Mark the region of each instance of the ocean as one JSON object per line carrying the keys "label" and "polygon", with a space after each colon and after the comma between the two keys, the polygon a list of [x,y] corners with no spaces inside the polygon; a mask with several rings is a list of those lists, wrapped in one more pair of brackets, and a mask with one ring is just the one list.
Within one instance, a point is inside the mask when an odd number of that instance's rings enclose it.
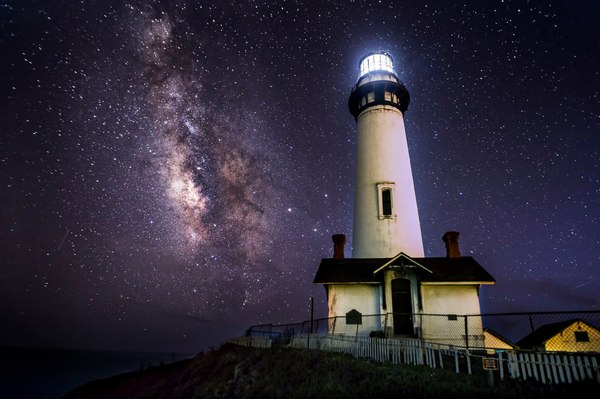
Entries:
{"label": "ocean", "polygon": [[105,378],[130,371],[134,371],[191,357],[191,354],[171,353],[125,352],[60,349],[6,348],[1,348],[0,353],[0,399],[59,399],[76,387],[90,381]]}

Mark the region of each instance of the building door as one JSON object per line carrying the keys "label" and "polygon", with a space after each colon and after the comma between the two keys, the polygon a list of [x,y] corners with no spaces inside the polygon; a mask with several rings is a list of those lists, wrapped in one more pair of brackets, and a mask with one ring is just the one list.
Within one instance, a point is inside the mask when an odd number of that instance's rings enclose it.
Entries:
{"label": "building door", "polygon": [[402,278],[391,280],[392,305],[393,317],[394,335],[408,335],[412,336],[414,333],[412,315],[411,285],[410,280]]}

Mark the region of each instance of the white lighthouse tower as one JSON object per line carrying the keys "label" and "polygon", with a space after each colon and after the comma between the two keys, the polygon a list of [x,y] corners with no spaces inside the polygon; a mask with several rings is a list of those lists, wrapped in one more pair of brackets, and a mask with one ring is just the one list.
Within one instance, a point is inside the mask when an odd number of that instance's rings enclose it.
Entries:
{"label": "white lighthouse tower", "polygon": [[404,113],[408,106],[410,98],[408,91],[398,78],[394,70],[392,57],[387,53],[379,51],[368,54],[359,62],[360,74],[357,82],[351,93],[348,103],[349,108],[357,123],[357,145],[353,232],[353,258],[374,258],[391,257],[403,252],[412,257],[424,257],[424,252],[415,192],[404,124]]}
{"label": "white lighthouse tower", "polygon": [[329,334],[383,336],[399,338],[417,338],[430,342],[480,348],[484,346],[483,322],[480,317],[470,317],[468,326],[456,322],[456,315],[480,315],[479,292],[481,286],[494,284],[494,278],[470,256],[461,256],[458,246],[458,232],[448,231],[442,237],[446,245],[446,257],[425,257],[403,116],[410,101],[409,93],[395,73],[391,56],[384,52],[373,52],[361,59],[359,76],[348,101],[349,110],[357,122],[357,147],[352,258],[344,258],[345,234],[332,235],[334,246],[333,257],[322,259],[313,282],[324,285],[327,297]]}

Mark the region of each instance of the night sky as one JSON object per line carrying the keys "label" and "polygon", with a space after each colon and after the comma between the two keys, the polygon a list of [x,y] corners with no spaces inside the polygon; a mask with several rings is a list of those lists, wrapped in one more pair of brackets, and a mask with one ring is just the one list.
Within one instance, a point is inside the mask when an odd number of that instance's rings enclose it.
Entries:
{"label": "night sky", "polygon": [[315,317],[326,317],[325,290],[312,282],[320,260],[333,254],[331,234],[347,234],[346,256],[351,255],[355,124],[346,104],[357,78],[359,58],[372,50],[386,50],[394,57],[396,71],[412,96],[405,120],[426,256],[444,256],[443,232],[459,230],[461,254],[472,256],[497,279],[496,285],[481,288],[483,312],[578,310],[600,310],[600,252],[600,2],[593,0],[535,1],[187,1],[125,1],[17,0],[0,2],[0,261],[0,345],[39,347],[182,351],[191,352],[214,346],[256,324],[295,322],[310,319],[310,296],[314,297]]}

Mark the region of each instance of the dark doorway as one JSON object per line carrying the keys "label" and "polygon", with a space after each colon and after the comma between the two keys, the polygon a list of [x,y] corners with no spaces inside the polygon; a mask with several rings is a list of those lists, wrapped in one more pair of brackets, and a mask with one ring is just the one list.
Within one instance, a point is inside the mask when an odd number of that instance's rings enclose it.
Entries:
{"label": "dark doorway", "polygon": [[391,284],[392,300],[394,335],[408,335],[412,336],[414,334],[412,316],[411,284],[409,279],[400,278],[392,280]]}

